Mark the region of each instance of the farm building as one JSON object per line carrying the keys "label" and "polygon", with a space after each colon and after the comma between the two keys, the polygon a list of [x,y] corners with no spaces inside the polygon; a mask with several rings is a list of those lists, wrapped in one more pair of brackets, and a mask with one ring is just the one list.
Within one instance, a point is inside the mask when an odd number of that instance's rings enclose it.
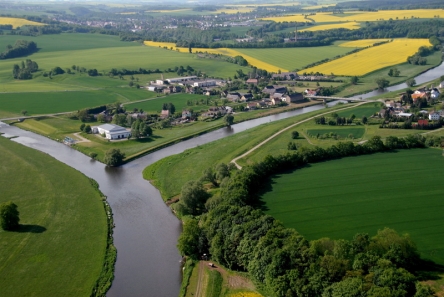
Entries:
{"label": "farm building", "polygon": [[100,126],[94,127],[92,127],[92,132],[94,133],[105,134],[106,138],[111,140],[128,138],[132,134],[128,130],[120,126],[112,124],[105,124]]}

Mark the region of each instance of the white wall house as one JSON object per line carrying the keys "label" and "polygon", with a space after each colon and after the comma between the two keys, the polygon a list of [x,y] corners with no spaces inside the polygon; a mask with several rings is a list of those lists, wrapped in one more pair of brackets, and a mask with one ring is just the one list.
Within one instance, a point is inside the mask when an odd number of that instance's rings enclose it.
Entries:
{"label": "white wall house", "polygon": [[440,114],[436,112],[433,112],[429,114],[429,120],[431,120],[438,121],[440,118]]}
{"label": "white wall house", "polygon": [[120,126],[112,124],[105,124],[100,126],[94,127],[92,129],[93,133],[105,134],[106,138],[111,140],[128,138],[132,134],[128,130]]}

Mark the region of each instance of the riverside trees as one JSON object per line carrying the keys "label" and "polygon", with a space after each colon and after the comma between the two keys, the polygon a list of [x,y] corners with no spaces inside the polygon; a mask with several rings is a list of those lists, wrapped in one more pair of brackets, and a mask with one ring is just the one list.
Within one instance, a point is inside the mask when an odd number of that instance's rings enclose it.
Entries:
{"label": "riverside trees", "polygon": [[401,235],[390,229],[381,229],[373,238],[366,234],[356,234],[352,240],[334,240],[326,238],[310,241],[306,239],[295,230],[286,228],[272,217],[263,213],[260,208],[259,193],[262,185],[267,182],[270,176],[287,170],[294,170],[310,163],[350,156],[374,153],[396,148],[424,146],[424,138],[420,136],[411,136],[404,139],[391,139],[385,145],[379,137],[374,137],[361,146],[350,142],[342,142],[329,148],[300,149],[296,152],[275,157],[267,156],[262,162],[251,165],[233,173],[230,178],[220,184],[220,193],[209,199],[203,214],[191,223],[187,221],[188,226],[179,240],[178,248],[184,254],[196,257],[204,253],[210,254],[214,260],[231,269],[246,271],[268,296],[273,296],[413,296],[432,296],[431,290],[417,282],[414,274],[421,261],[416,247],[408,235]]}

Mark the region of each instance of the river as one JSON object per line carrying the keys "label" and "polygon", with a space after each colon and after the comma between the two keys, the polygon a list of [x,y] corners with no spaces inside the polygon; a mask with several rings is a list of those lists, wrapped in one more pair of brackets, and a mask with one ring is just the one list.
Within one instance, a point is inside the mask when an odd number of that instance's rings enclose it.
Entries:
{"label": "river", "polygon": [[[100,189],[107,197],[113,212],[115,226],[114,233],[114,243],[118,252],[115,270],[115,278],[107,296],[111,297],[130,296],[144,296],[167,297],[178,296],[181,280],[180,262],[181,258],[176,247],[178,237],[181,231],[181,226],[180,222],[162,200],[159,191],[142,177],[142,172],[145,167],[165,157],[182,152],[187,149],[211,142],[265,123],[299,115],[325,107],[318,105],[247,121],[214,131],[165,148],[135,160],[118,168],[110,168],[69,147],[39,135],[0,123],[0,132],[10,135],[18,136],[12,140],[48,154],[99,182]],[[429,81],[440,76],[444,71],[444,63],[438,67],[416,78],[418,84],[424,76]],[[400,87],[389,87],[388,91],[405,88],[405,85]],[[368,98],[373,92],[356,97]]]}

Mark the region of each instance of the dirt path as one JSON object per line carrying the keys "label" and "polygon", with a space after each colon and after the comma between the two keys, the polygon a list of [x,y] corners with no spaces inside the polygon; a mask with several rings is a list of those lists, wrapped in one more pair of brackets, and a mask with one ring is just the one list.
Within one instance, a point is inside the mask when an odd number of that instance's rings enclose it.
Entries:
{"label": "dirt path", "polygon": [[196,290],[195,295],[197,297],[201,297],[202,291],[203,282],[204,274],[204,265],[205,265],[204,261],[200,261],[199,264],[198,274],[198,278]]}
{"label": "dirt path", "polygon": [[87,139],[80,135],[80,132],[76,133],[73,134],[73,135],[81,140],[77,140],[76,143],[87,142],[91,142],[91,141]]}
{"label": "dirt path", "polygon": [[[238,164],[237,163],[238,160],[248,155],[262,146],[277,136],[290,129],[300,124],[304,123],[313,119],[317,117],[326,115],[332,112],[333,112],[333,111],[329,111],[324,113],[313,116],[301,121],[295,123],[289,126],[274,134],[257,145],[245,153],[233,159],[230,163],[234,163],[235,165],[238,169],[242,169],[242,167]],[[363,102],[352,106],[339,109],[335,110],[334,111],[334,112],[346,110],[347,109],[353,108],[360,105],[368,103],[369,102]]]}

